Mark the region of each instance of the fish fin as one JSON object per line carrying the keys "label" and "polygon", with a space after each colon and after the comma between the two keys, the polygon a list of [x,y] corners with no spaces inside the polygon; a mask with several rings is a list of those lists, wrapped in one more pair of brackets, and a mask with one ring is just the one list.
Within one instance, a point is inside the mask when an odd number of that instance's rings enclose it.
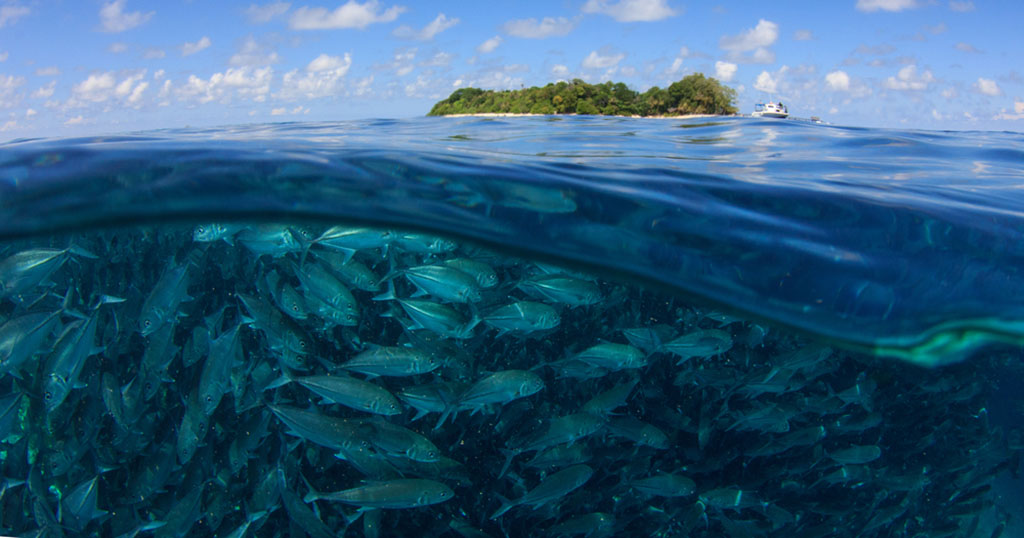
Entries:
{"label": "fish fin", "polygon": [[387,280],[387,288],[385,292],[379,295],[373,297],[372,300],[379,301],[396,300],[395,289],[394,284],[392,280]]}
{"label": "fish fin", "polygon": [[513,507],[517,505],[516,501],[511,501],[504,497],[499,494],[495,494],[499,499],[502,503],[501,507],[491,515],[489,519],[493,520],[500,517]]}
{"label": "fish fin", "polygon": [[501,451],[506,457],[504,464],[498,475],[498,479],[504,476],[511,464],[513,459],[518,455],[517,451],[506,449],[501,449]]}

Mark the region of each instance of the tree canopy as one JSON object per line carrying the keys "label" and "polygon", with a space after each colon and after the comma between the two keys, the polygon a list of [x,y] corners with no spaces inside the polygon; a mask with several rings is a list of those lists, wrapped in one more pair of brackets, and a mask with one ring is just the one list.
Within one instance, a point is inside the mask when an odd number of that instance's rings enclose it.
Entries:
{"label": "tree canopy", "polygon": [[427,116],[481,113],[507,113],[666,116],[694,114],[713,114],[724,115],[738,113],[735,105],[736,91],[712,78],[696,72],[662,89],[656,86],[642,93],[632,90],[622,82],[614,83],[589,84],[577,78],[567,82],[550,83],[542,87],[532,87],[519,90],[484,90],[476,88],[461,88],[433,106]]}

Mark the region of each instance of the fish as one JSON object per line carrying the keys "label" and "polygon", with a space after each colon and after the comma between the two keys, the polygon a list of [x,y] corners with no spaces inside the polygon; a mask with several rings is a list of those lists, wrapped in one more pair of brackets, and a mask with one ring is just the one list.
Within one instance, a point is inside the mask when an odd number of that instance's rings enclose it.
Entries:
{"label": "fish", "polygon": [[660,474],[649,477],[629,481],[629,486],[645,495],[665,497],[684,497],[692,495],[696,492],[696,485],[693,480],[685,476],[674,474]]}
{"label": "fish", "polygon": [[356,410],[387,416],[396,415],[402,412],[401,404],[389,391],[375,384],[345,375],[320,375],[316,376],[293,377],[289,380],[296,382],[324,398],[324,402],[341,404]]}
{"label": "fish", "polygon": [[432,505],[445,502],[454,497],[454,491],[443,483],[426,479],[397,479],[385,481],[375,482],[352,488],[330,493],[310,492],[304,499],[306,503],[318,500],[325,500],[359,506],[362,509],[406,509]]}
{"label": "fish", "polygon": [[402,377],[430,373],[441,366],[442,362],[433,356],[415,348],[398,346],[374,346],[369,349],[360,353],[340,366],[343,369],[365,374],[371,378],[381,376]]}
{"label": "fish", "polygon": [[499,330],[499,337],[509,333],[526,334],[556,328],[559,324],[561,318],[557,311],[551,306],[541,303],[529,301],[519,301],[495,309],[483,317],[483,323]]}
{"label": "fish", "polygon": [[676,364],[680,365],[693,357],[709,357],[723,354],[733,347],[733,340],[730,334],[720,329],[701,329],[681,336],[662,345],[661,350],[680,357]]}
{"label": "fish", "polygon": [[527,397],[537,393],[544,388],[544,382],[540,377],[532,372],[520,370],[506,370],[491,374],[475,383],[458,397],[458,408],[471,410],[475,413],[483,406],[491,404],[505,404],[519,398]]}
{"label": "fish", "polygon": [[514,507],[522,505],[531,505],[535,510],[544,505],[558,500],[584,485],[594,473],[593,469],[585,464],[574,465],[550,475],[543,480],[535,487],[517,499],[504,501],[499,509],[492,514],[489,519],[494,520],[499,518]]}

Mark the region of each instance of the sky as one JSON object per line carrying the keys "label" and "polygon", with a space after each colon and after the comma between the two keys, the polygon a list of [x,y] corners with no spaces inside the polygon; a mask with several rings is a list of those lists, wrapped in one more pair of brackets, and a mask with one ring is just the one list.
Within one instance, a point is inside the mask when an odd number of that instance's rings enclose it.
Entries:
{"label": "sky", "polygon": [[219,0],[0,0],[0,138],[81,136],[153,129],[292,121],[419,117],[457,88],[514,89],[576,78],[589,82],[620,81],[639,91],[667,85],[692,73],[705,73],[737,89],[740,112],[750,113],[759,100],[782,100],[795,117],[817,116],[833,124],[891,128],[1024,131],[1023,1],[1019,0],[851,0],[716,3],[672,0],[565,0],[516,2],[368,0],[249,3]]}

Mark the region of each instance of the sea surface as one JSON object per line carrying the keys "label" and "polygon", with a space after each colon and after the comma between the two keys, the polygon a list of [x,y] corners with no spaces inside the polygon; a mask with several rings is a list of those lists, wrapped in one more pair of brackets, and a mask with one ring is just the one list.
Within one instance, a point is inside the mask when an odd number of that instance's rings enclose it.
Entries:
{"label": "sea surface", "polygon": [[463,117],[173,129],[82,138],[16,140],[0,145],[0,535],[207,536],[1019,536],[1024,497],[1018,475],[1024,440],[1024,134],[887,130],[757,118]]}

